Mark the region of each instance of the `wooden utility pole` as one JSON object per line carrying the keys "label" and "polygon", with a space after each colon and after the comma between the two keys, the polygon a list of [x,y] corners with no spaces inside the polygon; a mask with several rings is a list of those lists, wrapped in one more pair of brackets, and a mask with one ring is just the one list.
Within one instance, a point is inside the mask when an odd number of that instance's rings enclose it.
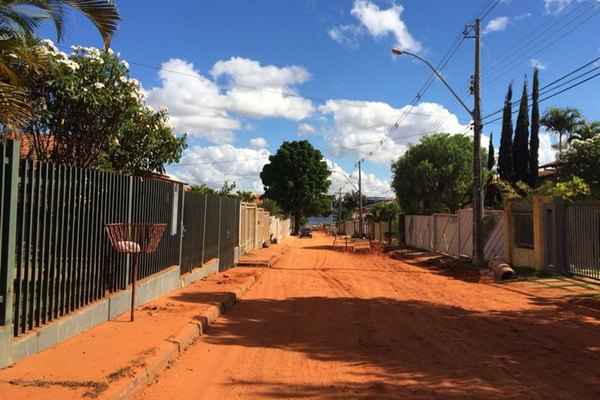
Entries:
{"label": "wooden utility pole", "polygon": [[474,106],[473,113],[474,135],[473,172],[473,262],[475,266],[481,266],[484,260],[483,252],[482,221],[483,208],[482,199],[481,174],[481,135],[482,131],[480,85],[480,41],[481,37],[480,26],[480,19],[476,19],[474,26],[475,52],[475,70],[473,80],[473,86]]}

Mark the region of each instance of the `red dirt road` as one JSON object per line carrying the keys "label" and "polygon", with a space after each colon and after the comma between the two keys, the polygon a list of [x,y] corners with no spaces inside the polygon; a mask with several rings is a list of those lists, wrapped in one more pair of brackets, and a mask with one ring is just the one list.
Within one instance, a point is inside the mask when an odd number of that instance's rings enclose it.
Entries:
{"label": "red dirt road", "polygon": [[469,282],[385,257],[349,254],[328,250],[329,238],[317,237],[313,239],[290,239],[291,250],[272,269],[266,270],[261,279],[234,309],[218,320],[205,337],[192,347],[155,383],[138,396],[139,400],[178,399],[579,399],[600,399],[600,312],[530,295],[512,288]]}

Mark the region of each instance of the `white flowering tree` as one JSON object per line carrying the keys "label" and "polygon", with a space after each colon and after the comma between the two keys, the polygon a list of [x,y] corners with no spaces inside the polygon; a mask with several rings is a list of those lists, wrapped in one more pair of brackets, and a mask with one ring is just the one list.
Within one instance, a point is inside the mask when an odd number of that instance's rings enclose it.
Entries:
{"label": "white flowering tree", "polygon": [[32,76],[28,85],[32,98],[36,99],[34,106],[34,118],[26,130],[33,134],[35,151],[38,158],[85,167],[97,167],[137,174],[155,171],[163,172],[165,164],[178,161],[185,144],[185,138],[176,138],[169,125],[167,111],[154,111],[145,104],[143,91],[139,82],[130,78],[128,64],[111,51],[104,51],[96,48],[74,47],[70,56],[57,50],[49,40],[43,43],[50,60],[46,74]]}

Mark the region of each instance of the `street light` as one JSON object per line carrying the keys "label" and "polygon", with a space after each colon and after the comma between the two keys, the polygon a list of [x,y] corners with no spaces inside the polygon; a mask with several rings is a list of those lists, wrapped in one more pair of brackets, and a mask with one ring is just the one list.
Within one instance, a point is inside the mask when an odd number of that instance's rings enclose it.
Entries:
{"label": "street light", "polygon": [[473,263],[479,267],[483,261],[482,230],[482,211],[483,207],[482,200],[480,152],[480,142],[482,126],[480,114],[479,73],[480,20],[477,20],[474,26],[475,30],[476,46],[476,59],[474,80],[475,84],[474,92],[475,100],[475,106],[473,110],[469,108],[436,68],[427,60],[417,54],[397,48],[392,48],[392,53],[398,56],[407,55],[417,59],[427,65],[438,79],[444,84],[454,97],[467,112],[473,121],[474,129],[474,148],[473,171]]}
{"label": "street light", "polygon": [[426,64],[432,71],[436,76],[449,90],[455,98],[474,120],[474,113],[463,101],[460,97],[449,84],[441,74],[429,61],[414,53],[397,48],[393,48],[392,53],[398,56],[407,55],[415,58]]}

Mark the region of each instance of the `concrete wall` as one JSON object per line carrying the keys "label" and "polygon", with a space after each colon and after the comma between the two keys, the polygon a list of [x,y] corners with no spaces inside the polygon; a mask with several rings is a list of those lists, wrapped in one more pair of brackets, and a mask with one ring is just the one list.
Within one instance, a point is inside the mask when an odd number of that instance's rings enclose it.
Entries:
{"label": "concrete wall", "polygon": [[[128,288],[96,302],[88,306],[51,323],[22,337],[14,338],[10,329],[0,330],[0,368],[10,365],[24,358],[44,350],[129,311],[131,299],[131,289]],[[212,259],[205,264],[189,273],[181,276],[179,266],[174,266],[138,282],[136,290],[136,306],[147,303],[175,290],[189,285],[213,273],[218,272],[219,264],[219,259]]]}

